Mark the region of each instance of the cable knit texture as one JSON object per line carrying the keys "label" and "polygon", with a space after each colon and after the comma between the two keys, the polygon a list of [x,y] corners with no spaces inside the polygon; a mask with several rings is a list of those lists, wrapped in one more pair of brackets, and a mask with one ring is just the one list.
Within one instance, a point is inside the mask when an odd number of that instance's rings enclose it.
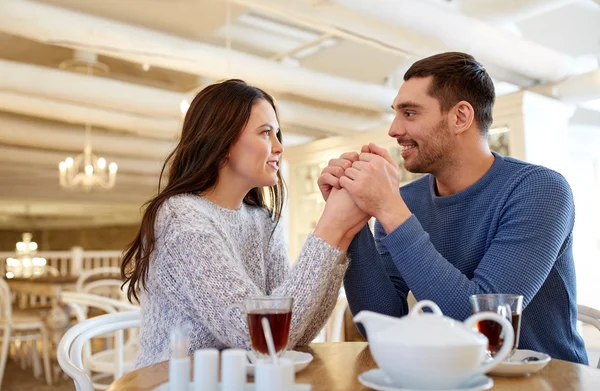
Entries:
{"label": "cable knit texture", "polygon": [[[173,197],[167,200],[160,209],[155,224],[157,238],[155,250],[151,256],[147,284],[142,293],[142,323],[140,337],[141,350],[136,367],[141,367],[170,358],[170,333],[174,327],[187,323],[191,325],[190,354],[201,348],[223,348],[234,347],[250,349],[249,340],[236,335],[224,321],[224,311],[230,304],[243,302],[244,298],[254,296],[293,296],[294,303],[289,341],[289,347],[309,344],[323,326],[335,305],[347,263],[342,261],[343,253],[313,235],[309,237],[295,265],[290,269],[281,223],[276,228],[266,209],[244,205],[238,211],[222,208],[200,196],[187,194]],[[247,331],[246,317],[234,309],[235,328]]]}
{"label": "cable knit texture", "polygon": [[375,225],[375,238],[366,227],[354,239],[348,251],[350,263],[345,280],[345,289],[353,314],[365,309],[395,316],[404,316],[408,310],[406,298],[410,289],[418,300],[428,299],[436,302],[445,315],[462,320],[471,315],[469,295],[485,293],[506,293],[524,295],[519,348],[544,352],[555,358],[581,363],[588,363],[583,341],[576,329],[577,314],[576,285],[572,235],[574,220],[574,207],[571,189],[562,175],[549,169],[495,154],[495,162],[480,180],[462,192],[442,197],[436,195],[434,176],[428,175],[401,188],[400,193],[414,215],[387,236],[380,223]]}

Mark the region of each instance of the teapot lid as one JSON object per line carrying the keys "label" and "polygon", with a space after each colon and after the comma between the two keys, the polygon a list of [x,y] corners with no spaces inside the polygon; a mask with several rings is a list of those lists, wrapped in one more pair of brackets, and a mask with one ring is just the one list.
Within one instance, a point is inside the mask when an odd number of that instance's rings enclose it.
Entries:
{"label": "teapot lid", "polygon": [[[378,338],[408,346],[436,347],[445,346],[487,345],[487,338],[481,334],[467,327],[460,322],[448,317],[444,316],[437,305],[430,301],[425,300],[420,302],[410,311],[409,315],[399,320],[393,328],[387,328],[379,332],[376,338]],[[428,307],[432,309],[434,313],[418,313],[424,307]]]}

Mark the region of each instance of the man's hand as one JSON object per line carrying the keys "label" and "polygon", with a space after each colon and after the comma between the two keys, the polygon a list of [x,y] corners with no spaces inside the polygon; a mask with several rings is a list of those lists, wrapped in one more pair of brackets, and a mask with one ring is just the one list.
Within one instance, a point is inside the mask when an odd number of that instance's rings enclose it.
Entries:
{"label": "man's hand", "polygon": [[329,160],[328,164],[322,171],[318,179],[318,186],[325,201],[327,201],[333,188],[340,189],[339,179],[343,176],[346,169],[351,167],[353,162],[358,161],[359,157],[359,154],[355,152],[350,152],[342,154],[339,158]]}
{"label": "man's hand", "polygon": [[344,173],[346,175],[339,179],[339,185],[347,190],[358,207],[367,214],[375,217],[381,222],[386,232],[390,233],[410,217],[411,213],[399,193],[400,176],[398,167],[386,149],[379,147],[374,144],[370,144],[363,148],[358,160],[353,162],[351,167],[347,168]]}

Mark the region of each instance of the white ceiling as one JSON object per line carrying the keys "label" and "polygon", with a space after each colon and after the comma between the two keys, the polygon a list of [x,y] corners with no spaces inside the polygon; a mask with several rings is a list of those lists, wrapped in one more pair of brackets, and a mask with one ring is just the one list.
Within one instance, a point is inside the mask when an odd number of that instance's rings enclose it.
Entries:
{"label": "white ceiling", "polygon": [[[391,119],[387,110],[407,68],[418,58],[440,51],[456,50],[469,51],[482,61],[497,83],[498,94],[532,87],[599,111],[600,87],[600,5],[592,0],[527,0],[500,2],[493,0],[376,0],[368,2],[357,0],[135,0],[0,0],[0,227],[22,229],[41,227],[70,227],[130,223],[138,220],[140,207],[155,191],[161,163],[176,141],[181,119],[180,103],[214,80],[239,76],[272,92],[278,101],[287,147],[318,139],[385,127]],[[82,152],[85,121],[93,124],[92,143],[94,152],[118,163],[117,187],[110,191],[78,192],[59,189],[57,164],[67,156]],[[105,74],[88,76],[61,69],[60,64],[73,58],[76,49],[97,53],[100,61],[111,69]]]}

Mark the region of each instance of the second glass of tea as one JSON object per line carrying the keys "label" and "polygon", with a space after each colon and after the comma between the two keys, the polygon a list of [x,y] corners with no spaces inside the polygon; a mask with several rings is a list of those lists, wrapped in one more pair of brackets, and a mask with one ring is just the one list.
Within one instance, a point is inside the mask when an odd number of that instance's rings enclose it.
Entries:
{"label": "second glass of tea", "polygon": [[[507,360],[515,353],[518,347],[519,341],[521,319],[523,304],[523,296],[511,294],[481,294],[469,296],[473,314],[485,311],[494,312],[506,317],[512,324],[514,333],[514,339],[513,348]],[[498,352],[502,346],[504,338],[502,331],[502,327],[500,324],[490,320],[485,320],[477,323],[478,331],[483,334],[488,338],[488,353],[490,357],[494,357]]]}
{"label": "second glass of tea", "polygon": [[[259,296],[261,297],[251,297],[244,299],[243,304],[234,304],[228,307],[225,312],[225,321],[236,333],[250,339],[253,350],[259,359],[263,359],[268,358],[269,354],[268,348],[262,324],[262,317],[268,320],[272,335],[276,353],[279,357],[284,353],[287,347],[288,343],[292,313],[293,301],[292,297]],[[234,322],[231,320],[232,312],[234,308],[238,308],[247,315],[248,333],[243,332],[233,326]]]}

